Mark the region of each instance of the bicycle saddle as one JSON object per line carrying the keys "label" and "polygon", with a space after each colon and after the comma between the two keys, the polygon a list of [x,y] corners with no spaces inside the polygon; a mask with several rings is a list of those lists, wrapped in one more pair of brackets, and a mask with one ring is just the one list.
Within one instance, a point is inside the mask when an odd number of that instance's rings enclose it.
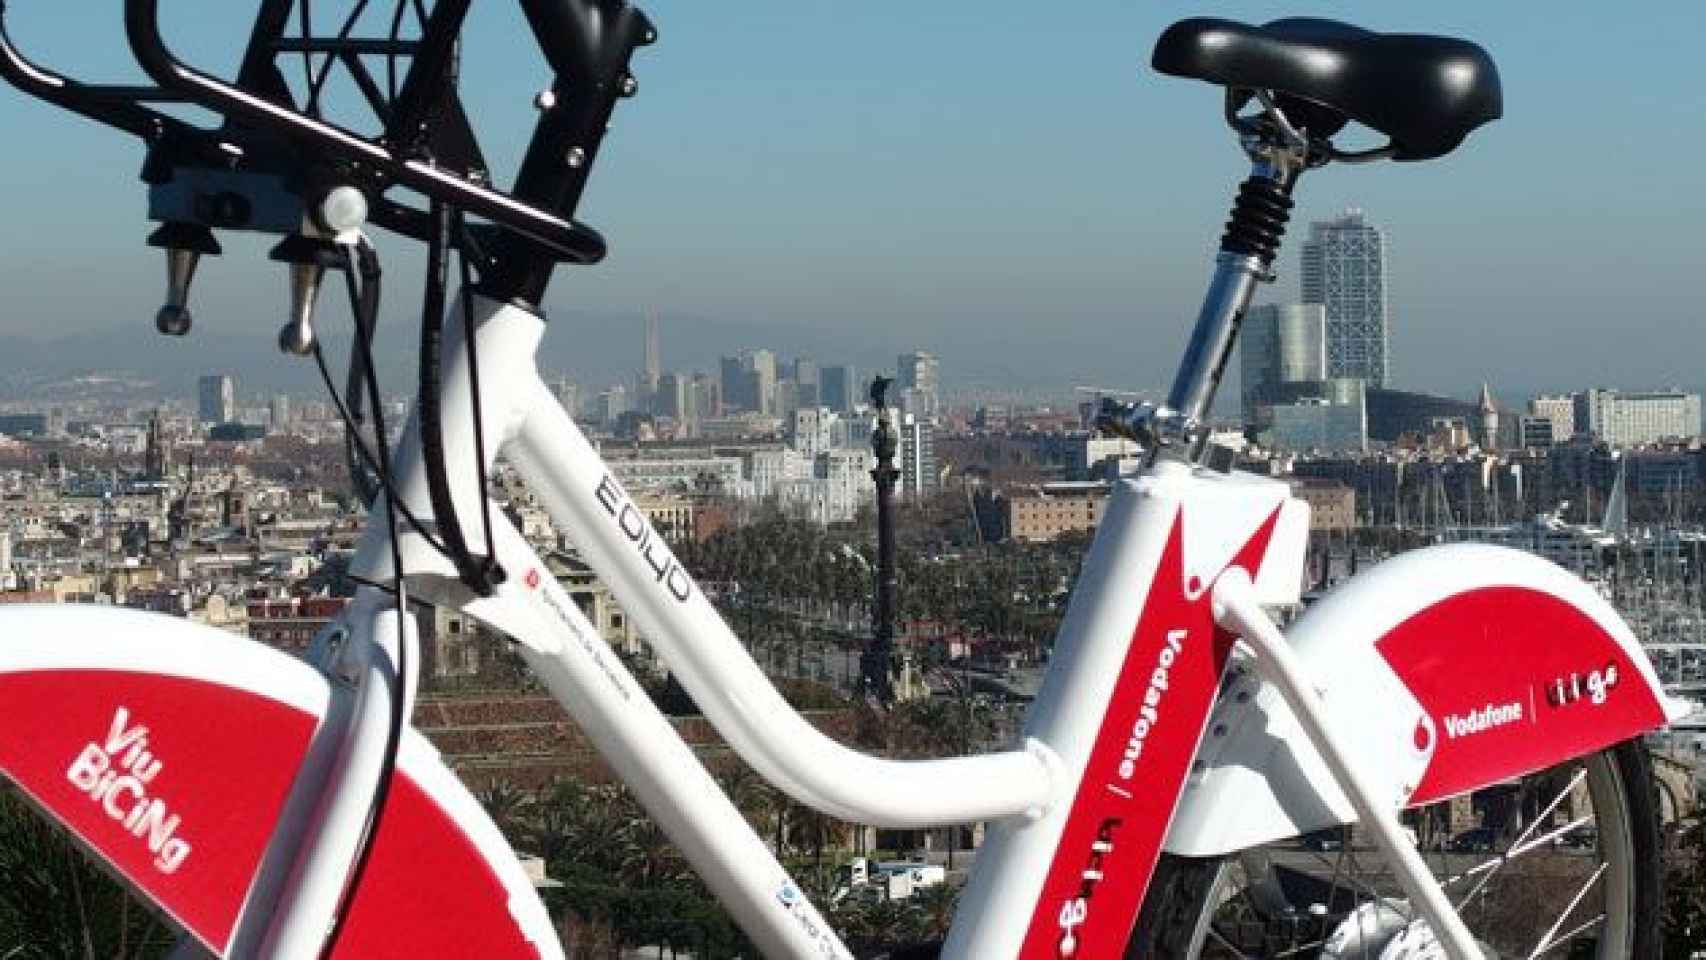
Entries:
{"label": "bicycle saddle", "polygon": [[1312,18],[1287,18],[1256,26],[1215,18],[1190,18],[1170,26],[1157,41],[1151,65],[1162,73],[1238,88],[1271,90],[1288,100],[1299,99],[1314,105],[1301,120],[1315,137],[1332,136],[1349,118],[1389,136],[1397,160],[1424,160],[1448,154],[1476,127],[1502,116],[1502,92],[1496,68],[1486,51],[1469,41],[1426,35],[1376,33],[1335,21]]}

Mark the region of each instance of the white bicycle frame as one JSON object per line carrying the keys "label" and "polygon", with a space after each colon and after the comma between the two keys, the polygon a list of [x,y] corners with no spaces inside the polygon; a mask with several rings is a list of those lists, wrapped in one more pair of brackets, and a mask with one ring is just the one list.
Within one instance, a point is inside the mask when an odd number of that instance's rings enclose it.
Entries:
{"label": "white bicycle frame", "polygon": [[[1634,636],[1597,592],[1543,559],[1510,550],[1461,545],[1426,548],[1381,564],[1335,589],[1281,635],[1263,608],[1298,600],[1309,513],[1282,482],[1161,459],[1135,480],[1118,482],[1085,563],[1020,744],[979,756],[901,762],[864,755],[827,738],[788,707],[541,381],[532,363],[543,319],[474,297],[487,463],[506,455],[730,746],[763,776],[800,802],[852,822],[910,828],[985,820],[991,824],[944,951],[950,958],[1116,956],[1123,950],[1160,853],[1212,857],[1355,819],[1370,833],[1453,958],[1477,957],[1477,948],[1400,831],[1397,812],[1545,768],[1664,725],[1670,708]],[[153,614],[63,606],[0,610],[0,771],[214,953],[287,959],[319,954],[363,846],[389,740],[394,695],[413,705],[419,640],[388,591],[366,587],[316,642],[311,665],[231,635]],[[755,944],[769,957],[848,957],[848,950],[517,531],[494,511],[495,552],[507,577],[490,597],[473,594],[434,546],[405,526],[398,544],[410,596],[464,612],[507,635]],[[550,920],[496,827],[417,733],[405,729],[389,796],[338,950],[560,957]],[[485,542],[460,302],[449,311],[441,396],[452,497],[469,543]],[[394,488],[418,516],[429,517],[426,472],[413,422],[394,458]],[[351,566],[373,583],[391,582],[392,541],[379,503]],[[1223,258],[1223,272],[1252,268]]]}
{"label": "white bicycle frame", "polygon": [[[1657,682],[1629,631],[1591,590],[1522,555],[1457,548],[1421,572],[1441,582],[1399,598],[1389,587],[1347,601],[1353,616],[1386,624],[1288,645],[1261,606],[1297,602],[1309,514],[1282,483],[1162,461],[1138,481],[1118,484],[1080,579],[1022,743],[999,753],[921,761],[890,761],[849,750],[804,721],[783,700],[535,373],[533,355],[545,323],[528,311],[475,299],[488,460],[507,456],[705,714],[742,758],[797,801],[850,821],[900,828],[992,820],[944,956],[1113,956],[1122,948],[1160,850],[1211,854],[1356,818],[1367,826],[1454,957],[1479,953],[1398,825],[1398,810],[1425,797],[1428,777],[1462,765],[1431,732],[1456,703],[1427,703],[1403,665],[1376,650],[1418,611],[1495,583],[1582,611],[1591,628],[1562,655],[1584,664],[1618,663],[1629,682],[1615,723],[1606,712],[1549,728],[1547,753],[1476,773],[1481,784],[1596,747],[1665,721]],[[831,929],[515,530],[496,513],[497,556],[509,578],[487,599],[462,588],[450,563],[412,530],[399,543],[411,594],[473,616],[514,638],[529,665],[576,720],[757,946],[770,956],[849,956]],[[303,868],[270,939],[280,957],[318,941],[357,848],[387,726],[389,657],[400,632],[384,629],[388,599],[368,590],[342,625],[352,635],[332,673],[367,671],[345,754],[298,859]],[[447,464],[474,459],[468,367],[457,309],[451,310],[442,393]],[[398,453],[395,487],[418,514],[427,512],[425,473],[412,423]],[[1298,763],[1289,779],[1240,754],[1245,728],[1283,736]],[[371,522],[352,572],[383,583],[392,576],[387,527]],[[453,494],[470,542],[480,542],[481,497],[470,470],[452,471]],[[1224,674],[1261,695],[1222,701],[1211,743],[1192,770]],[[1253,779],[1266,783],[1240,812],[1231,799]],[[1336,664],[1343,702],[1322,703]],[[1215,818],[1173,817],[1183,797],[1185,810],[1215,810]],[[1392,737],[1415,748],[1395,756]]]}

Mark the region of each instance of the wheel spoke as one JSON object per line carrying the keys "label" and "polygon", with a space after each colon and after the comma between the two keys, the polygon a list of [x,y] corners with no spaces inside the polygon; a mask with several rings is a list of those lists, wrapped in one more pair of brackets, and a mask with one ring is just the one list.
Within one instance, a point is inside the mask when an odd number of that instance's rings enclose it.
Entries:
{"label": "wheel spoke", "polygon": [[1485,862],[1441,883],[1443,889],[1463,880],[1484,873],[1488,874],[1464,897],[1462,903],[1471,900],[1492,879],[1492,875],[1505,865],[1533,852],[1545,849],[1552,840],[1570,833],[1591,822],[1591,818],[1583,817],[1519,846],[1515,846],[1498,857]]}
{"label": "wheel spoke", "polygon": [[1598,882],[1610,865],[1602,862],[1588,880],[1578,891],[1529,955],[1530,960],[1545,952],[1558,930],[1571,915],[1586,895]]}
{"label": "wheel spoke", "polygon": [[1554,797],[1544,810],[1532,819],[1527,827],[1516,839],[1512,844],[1513,848],[1521,845],[1541,822],[1545,821],[1561,802],[1566,797],[1585,779],[1587,770],[1584,765],[1575,770],[1570,782]]}
{"label": "wheel spoke", "polygon": [[[1606,914],[1602,913],[1572,929],[1545,948],[1545,952],[1551,952],[1561,946],[1569,943],[1576,937],[1596,926],[1603,924],[1606,919]],[[1540,953],[1532,954],[1530,960],[1543,954]]]}
{"label": "wheel spoke", "polygon": [[1463,899],[1459,906],[1474,899],[1506,863],[1510,862],[1519,850],[1525,850],[1521,844],[1539,824],[1586,774],[1586,767],[1581,767],[1575,773],[1568,786],[1556,796],[1541,815],[1535,817],[1507,851],[1494,861],[1490,861],[1491,865],[1486,874]]}
{"label": "wheel spoke", "polygon": [[[1644,766],[1639,744],[1629,743],[1476,793],[1469,808],[1475,833],[1491,835],[1502,850],[1480,855],[1442,849],[1426,858],[1430,869],[1490,957],[1559,960],[1587,946],[1592,960],[1627,960],[1633,945],[1649,942],[1645,923],[1654,908],[1651,885],[1636,868],[1635,851],[1643,848],[1638,831],[1653,835],[1636,783]],[[1396,889],[1394,867],[1376,852],[1347,843],[1336,850],[1309,849],[1321,845],[1284,841],[1228,857],[1198,894],[1195,930],[1195,951],[1185,959],[1290,960],[1319,957],[1332,933],[1345,934],[1345,958],[1378,956],[1417,911]],[[1433,808],[1422,815],[1444,824],[1443,812]]]}

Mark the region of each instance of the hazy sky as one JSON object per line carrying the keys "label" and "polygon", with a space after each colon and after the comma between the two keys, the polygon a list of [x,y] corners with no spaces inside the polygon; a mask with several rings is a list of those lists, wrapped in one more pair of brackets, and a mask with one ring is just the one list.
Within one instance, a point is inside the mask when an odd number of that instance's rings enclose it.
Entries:
{"label": "hazy sky", "polygon": [[[1706,268],[1700,239],[1706,204],[1698,168],[1706,150],[1706,94],[1698,77],[1706,4],[1685,0],[1612,6],[1439,0],[1425,4],[878,2],[658,2],[648,5],[662,40],[636,57],[641,96],[622,105],[580,214],[611,242],[606,263],[559,277],[549,302],[562,336],[637,343],[637,332],[609,320],[655,307],[677,329],[698,319],[796,329],[805,344],[821,330],[868,324],[888,354],[913,345],[939,350],[950,382],[957,356],[982,379],[1003,367],[1149,388],[1167,380],[1193,314],[1242,161],[1220,121],[1218,93],[1207,85],[1157,76],[1146,65],[1153,40],[1171,20],[1198,12],[1256,21],[1297,13],[1343,18],[1373,29],[1458,34],[1486,45],[1503,71],[1507,115],[1440,162],[1326,169],[1300,185],[1299,222],[1357,205],[1389,233],[1394,379],[1403,385],[1460,392],[1485,379],[1515,387],[1700,385],[1706,314],[1691,281]],[[137,143],[0,88],[1,171],[9,213],[0,224],[0,334],[111,330],[146,338],[162,270],[145,237]],[[530,95],[548,80],[514,6],[486,0],[471,24],[465,94],[497,171],[512,170],[531,123]],[[31,55],[83,78],[134,80],[117,5],[13,1],[13,35]],[[261,346],[277,327],[283,279],[258,256],[267,242],[226,239],[227,255],[198,279],[197,315],[231,333],[253,325]],[[253,3],[166,0],[171,37],[193,61],[233,64]],[[399,312],[415,300],[399,281],[412,260],[401,241],[385,237]],[[1268,299],[1296,299],[1296,243],[1290,244]]]}

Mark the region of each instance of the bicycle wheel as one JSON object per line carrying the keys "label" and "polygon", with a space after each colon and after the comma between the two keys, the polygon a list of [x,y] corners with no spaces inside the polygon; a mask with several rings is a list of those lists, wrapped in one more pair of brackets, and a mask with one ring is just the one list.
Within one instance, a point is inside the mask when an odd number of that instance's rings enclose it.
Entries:
{"label": "bicycle wheel", "polygon": [[[1405,814],[1418,832],[1425,859],[1490,959],[1539,957],[1641,960],[1660,957],[1660,839],[1650,761],[1636,739],[1534,774]],[[1378,851],[1353,826],[1286,841],[1220,858],[1162,857],[1139,917],[1127,958],[1376,958],[1412,925],[1416,913]],[[1424,951],[1407,956],[1444,956]]]}

